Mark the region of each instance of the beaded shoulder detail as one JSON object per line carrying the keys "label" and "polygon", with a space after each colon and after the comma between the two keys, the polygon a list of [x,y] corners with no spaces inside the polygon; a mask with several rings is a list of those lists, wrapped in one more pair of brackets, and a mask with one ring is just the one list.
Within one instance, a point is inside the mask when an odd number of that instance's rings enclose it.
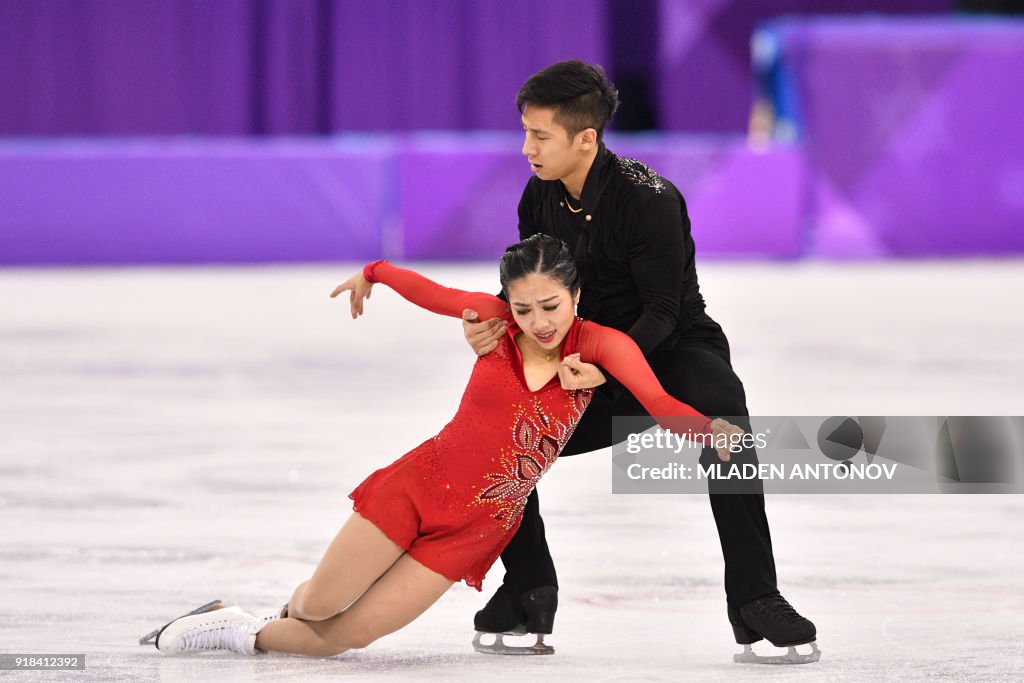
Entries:
{"label": "beaded shoulder detail", "polygon": [[662,177],[648,166],[638,160],[624,157],[616,157],[616,170],[635,184],[643,186],[652,190],[656,193],[660,193],[665,190],[666,186]]}

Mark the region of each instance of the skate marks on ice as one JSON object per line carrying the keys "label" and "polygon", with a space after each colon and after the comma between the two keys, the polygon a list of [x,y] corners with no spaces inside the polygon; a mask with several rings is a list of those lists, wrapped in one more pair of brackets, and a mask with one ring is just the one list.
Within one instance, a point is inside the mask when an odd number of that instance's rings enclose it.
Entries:
{"label": "skate marks on ice", "polygon": [[[365,317],[353,322],[326,295],[354,266],[325,268],[0,271],[0,474],[0,522],[0,645],[8,652],[86,652],[86,667],[74,680],[326,680],[348,675],[363,680],[522,680],[524,676],[573,680],[748,680],[799,676],[837,680],[1019,679],[1023,676],[1024,590],[1016,569],[1024,544],[1015,523],[1024,517],[1024,502],[1013,496],[775,496],[767,502],[783,592],[798,610],[817,623],[822,661],[789,668],[737,665],[720,584],[720,553],[707,500],[697,496],[611,496],[608,454],[566,458],[542,482],[542,507],[562,586],[550,657],[488,657],[472,652],[472,617],[498,583],[501,569],[493,571],[483,594],[457,587],[418,622],[366,650],[322,661],[275,655],[248,659],[220,653],[175,659],[136,644],[141,634],[215,596],[253,610],[279,607],[299,581],[304,580],[350,510],[347,493],[365,476],[431,435],[452,416],[471,367],[458,324],[415,309],[388,291],[376,292]],[[822,414],[853,410],[878,414],[1023,414],[1024,360],[1012,341],[1024,337],[1024,321],[1006,314],[1024,285],[1020,262],[917,266],[724,266],[704,267],[701,278],[714,315],[727,330],[752,411],[764,414]],[[455,287],[497,291],[493,266],[427,270]],[[978,354],[978,330],[985,330],[985,353]]]}

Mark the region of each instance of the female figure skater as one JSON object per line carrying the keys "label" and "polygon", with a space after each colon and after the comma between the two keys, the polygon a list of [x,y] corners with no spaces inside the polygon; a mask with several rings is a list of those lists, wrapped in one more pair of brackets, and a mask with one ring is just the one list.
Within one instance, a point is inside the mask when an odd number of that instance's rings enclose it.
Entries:
{"label": "female figure skater", "polygon": [[559,362],[571,353],[607,369],[656,417],[668,429],[715,445],[721,460],[729,460],[728,440],[743,432],[724,420],[711,420],[665,393],[635,343],[624,333],[574,317],[581,283],[572,257],[563,242],[545,235],[536,235],[509,248],[500,261],[500,280],[509,303],[491,295],[448,289],[412,272],[378,260],[337,287],[330,296],[349,291],[352,318],[360,316],[373,283],[385,283],[414,304],[458,319],[466,307],[478,311],[482,320],[498,316],[508,321],[508,332],[495,352],[478,358],[455,418],[437,434],[389,466],[375,472],[351,493],[355,510],[329,546],[311,578],[298,586],[278,617],[260,619],[236,606],[180,618],[165,626],[155,641],[157,648],[168,655],[223,648],[246,654],[273,651],[323,657],[363,647],[411,622],[461,579],[479,590],[483,577],[517,530],[528,495],[558,456],[590,400],[591,390],[564,390],[559,383]]}

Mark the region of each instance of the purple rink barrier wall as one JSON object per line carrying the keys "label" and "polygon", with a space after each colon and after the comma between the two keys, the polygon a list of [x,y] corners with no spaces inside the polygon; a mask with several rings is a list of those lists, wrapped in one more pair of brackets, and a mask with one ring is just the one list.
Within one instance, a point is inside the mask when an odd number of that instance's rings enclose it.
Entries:
{"label": "purple rink barrier wall", "polygon": [[774,22],[765,27],[777,37],[779,70],[794,89],[798,130],[806,151],[809,175],[808,251],[810,255],[838,258],[986,255],[1024,251],[1024,20],[938,19],[888,19],[884,21],[868,19],[798,19]]}
{"label": "purple rink barrier wall", "polygon": [[[686,197],[699,256],[753,258],[794,258],[801,255],[801,191],[804,180],[803,160],[800,149],[786,146],[754,151],[741,136],[690,136],[678,135],[630,136],[608,133],[607,146],[618,154],[640,159],[672,181]],[[506,246],[518,239],[516,207],[530,174],[525,158],[519,152],[521,135],[493,136],[418,135],[403,149],[401,163],[401,210],[405,259],[498,259]],[[467,173],[459,182],[452,182],[453,174]]]}
{"label": "purple rink barrier wall", "polygon": [[357,138],[311,142],[281,142],[198,140],[130,141],[26,141],[0,143],[0,263],[9,265],[240,262],[375,259],[383,252],[382,228],[393,224],[393,152],[387,139],[364,140]]}
{"label": "purple rink barrier wall", "polygon": [[497,260],[508,245],[518,240],[517,208],[522,191],[531,174],[524,156],[518,151],[522,145],[522,136],[515,134],[451,134],[411,135],[399,154],[399,187],[401,226],[401,252],[404,258],[437,260],[470,259]]}
{"label": "purple rink barrier wall", "polygon": [[[422,134],[391,136],[350,136],[312,140],[23,141],[0,144],[0,265],[316,261],[389,259],[496,259],[517,236],[517,204],[529,174],[518,134]],[[608,137],[613,150],[645,160],[678,184],[688,201],[700,256],[789,258],[800,255],[800,215],[803,163],[798,148],[751,151],[741,138],[642,138]]]}

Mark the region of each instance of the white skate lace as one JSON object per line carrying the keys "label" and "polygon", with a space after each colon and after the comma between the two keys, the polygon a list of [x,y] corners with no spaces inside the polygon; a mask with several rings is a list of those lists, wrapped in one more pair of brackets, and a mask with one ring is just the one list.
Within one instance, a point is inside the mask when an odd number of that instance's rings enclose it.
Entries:
{"label": "white skate lace", "polygon": [[180,636],[180,650],[184,652],[200,650],[227,649],[244,654],[246,642],[251,634],[247,625],[238,624],[228,620],[223,620],[211,624],[195,628],[185,632]]}

